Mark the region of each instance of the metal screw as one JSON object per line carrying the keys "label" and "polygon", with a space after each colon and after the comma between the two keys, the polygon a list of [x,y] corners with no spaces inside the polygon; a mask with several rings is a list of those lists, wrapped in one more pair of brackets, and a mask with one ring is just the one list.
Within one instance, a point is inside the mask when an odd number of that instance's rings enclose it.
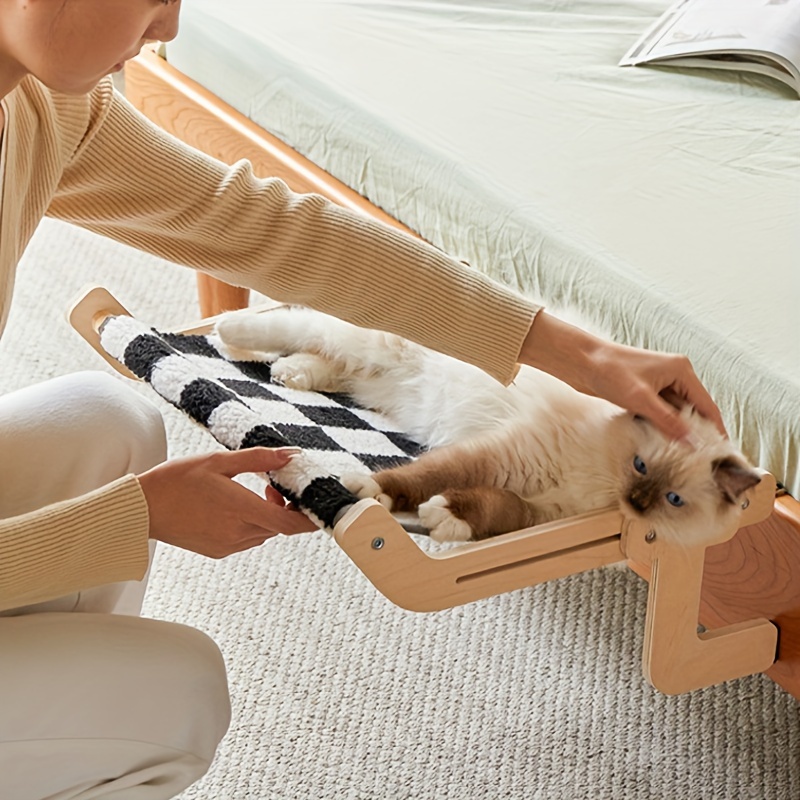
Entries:
{"label": "metal screw", "polygon": [[746,499],[742,502],[741,507],[743,510],[748,508],[750,504],[750,499]]}
{"label": "metal screw", "polygon": [[656,532],[652,530],[646,534],[644,538],[647,543],[652,543],[656,538]]}
{"label": "metal screw", "polygon": [[380,537],[376,537],[372,542],[371,545],[373,549],[377,550],[382,549],[385,543],[384,539]]}

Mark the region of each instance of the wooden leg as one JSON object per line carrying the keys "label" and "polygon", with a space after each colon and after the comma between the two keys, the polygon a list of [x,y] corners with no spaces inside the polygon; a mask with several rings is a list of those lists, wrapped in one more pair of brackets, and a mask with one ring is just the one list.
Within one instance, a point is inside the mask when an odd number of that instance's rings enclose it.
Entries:
{"label": "wooden leg", "polygon": [[[652,545],[653,549],[643,652],[643,674],[655,688],[666,694],[680,694],[768,670],[775,661],[778,631],[775,625],[763,618],[745,620],[706,631],[698,631],[698,619],[706,547],[691,548],[673,545],[661,547],[656,540]],[[630,525],[625,544],[626,552],[640,552],[648,546],[648,526],[639,523]]]}
{"label": "wooden leg", "polygon": [[708,531],[704,542],[690,547],[665,541],[642,520],[627,521],[623,531],[622,547],[629,560],[640,566],[650,581],[643,653],[643,670],[646,677],[655,688],[667,694],[678,694],[771,669],[777,654],[778,629],[775,624],[749,605],[738,620],[723,620],[711,630],[700,629],[704,566],[708,553],[718,546],[728,544],[744,528],[769,519],[774,507],[775,481],[771,475],[764,473],[761,483],[750,492],[739,519],[731,522],[729,527]]}
{"label": "wooden leg", "polygon": [[[709,547],[706,551],[698,621],[710,630],[757,618],[766,618],[775,623],[779,630],[777,660],[765,673],[800,701],[800,502],[787,495],[775,500],[773,512],[767,519],[741,528],[731,540]],[[630,559],[629,566],[643,578],[650,580],[650,566]]]}
{"label": "wooden leg", "polygon": [[247,307],[249,302],[249,290],[245,288],[232,286],[203,273],[197,273],[197,279],[198,297],[201,315],[205,318],[215,316],[226,311],[238,310]]}
{"label": "wooden leg", "polygon": [[794,696],[800,700],[800,502],[787,495],[776,499],[773,514],[762,522],[742,528],[732,540],[707,549],[702,591],[700,621],[709,628],[763,616],[775,622],[779,629],[778,659],[766,674]]}

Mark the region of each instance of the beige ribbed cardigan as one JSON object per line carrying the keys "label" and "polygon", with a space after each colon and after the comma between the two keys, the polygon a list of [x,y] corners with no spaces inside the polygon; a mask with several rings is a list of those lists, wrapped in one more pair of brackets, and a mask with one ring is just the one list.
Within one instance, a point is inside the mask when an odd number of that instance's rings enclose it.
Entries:
{"label": "beige ribbed cardigan", "polygon": [[[302,303],[363,326],[392,331],[475,364],[507,384],[516,372],[516,358],[538,307],[427,245],[313,195],[293,195],[280,180],[255,180],[246,161],[229,167],[192,150],[154,127],[114,91],[110,80],[103,81],[90,95],[77,97],[55,94],[28,77],[5,100],[5,170],[0,221],[0,332],[4,326],[11,301],[16,264],[44,214],[66,220],[164,258],[208,272],[232,284],[244,285],[280,301]],[[131,475],[93,493],[19,517],[0,521],[0,609],[46,600],[96,585],[143,577],[147,565],[148,511],[137,479]]]}

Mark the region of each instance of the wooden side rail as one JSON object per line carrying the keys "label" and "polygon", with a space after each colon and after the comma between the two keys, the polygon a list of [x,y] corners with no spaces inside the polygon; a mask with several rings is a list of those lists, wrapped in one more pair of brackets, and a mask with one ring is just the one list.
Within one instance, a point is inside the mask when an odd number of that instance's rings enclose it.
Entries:
{"label": "wooden side rail", "polygon": [[[362,500],[346,510],[333,531],[334,539],[379,591],[398,606],[415,611],[436,611],[628,559],[650,576],[643,661],[643,674],[654,687],[667,694],[681,693],[766,670],[775,662],[778,628],[766,619],[752,619],[697,633],[706,548],[730,540],[741,526],[763,521],[772,511],[775,493],[775,479],[765,472],[761,483],[751,491],[738,520],[727,529],[709,532],[707,540],[690,548],[664,542],[641,521],[625,519],[618,510],[605,510],[565,519],[433,553],[425,553],[385,508],[373,500]],[[135,377],[102,349],[98,330],[108,315],[129,314],[121,304],[101,286],[87,290],[68,310],[69,321],[106,361],[128,377]],[[209,330],[214,320],[207,320],[183,329],[183,333]]]}
{"label": "wooden side rail", "polygon": [[351,507],[334,528],[335,540],[379,591],[396,605],[411,611],[427,612],[441,610],[595,568],[625,560],[620,544],[621,517],[618,510],[610,510],[574,517],[495,537],[480,542],[463,544],[434,554],[424,552],[384,507],[372,500],[364,500]]}

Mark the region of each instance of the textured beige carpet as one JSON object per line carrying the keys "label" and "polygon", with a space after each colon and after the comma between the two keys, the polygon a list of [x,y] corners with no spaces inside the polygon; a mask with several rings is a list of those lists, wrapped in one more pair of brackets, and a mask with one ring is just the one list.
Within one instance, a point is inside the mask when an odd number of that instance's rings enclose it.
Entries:
{"label": "textured beige carpet", "polygon": [[[386,602],[324,534],[273,540],[261,549],[216,563],[165,547],[159,551],[146,604],[147,615],[191,624],[211,634],[219,642],[228,663],[234,709],[233,724],[207,777],[183,795],[183,800],[500,800],[797,800],[800,796],[800,716],[797,702],[760,675],[677,698],[660,696],[642,680],[640,665],[646,586],[632,573],[615,570],[589,573],[437,614],[415,616]],[[197,318],[192,274],[53,221],[43,223],[21,266],[11,320],[0,345],[0,371],[5,391],[79,368],[109,369],[63,321],[67,302],[86,281],[105,284],[136,316],[155,325],[175,324]],[[217,447],[209,437],[141,386],[165,411],[174,455]]]}

